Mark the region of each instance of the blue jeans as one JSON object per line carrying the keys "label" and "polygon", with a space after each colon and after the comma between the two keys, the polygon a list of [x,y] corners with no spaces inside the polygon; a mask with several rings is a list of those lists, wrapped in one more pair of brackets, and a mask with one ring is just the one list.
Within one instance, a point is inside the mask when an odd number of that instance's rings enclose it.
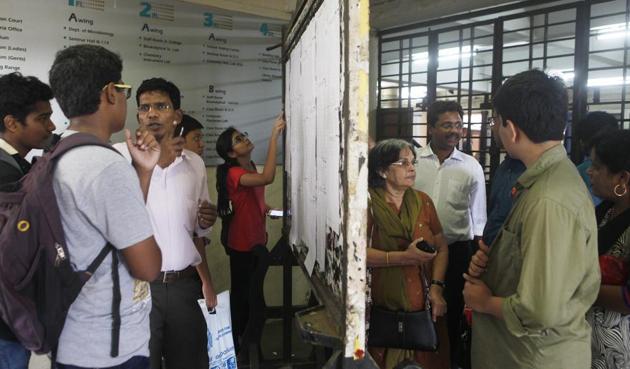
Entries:
{"label": "blue jeans", "polygon": [[[142,356],[135,356],[127,361],[119,365],[106,368],[100,368],[103,369],[149,369],[149,358]],[[92,367],[88,368],[81,367],[70,365],[56,363],[56,369],[92,369]]]}
{"label": "blue jeans", "polygon": [[19,342],[0,339],[0,369],[27,369],[30,356],[30,351],[26,350]]}

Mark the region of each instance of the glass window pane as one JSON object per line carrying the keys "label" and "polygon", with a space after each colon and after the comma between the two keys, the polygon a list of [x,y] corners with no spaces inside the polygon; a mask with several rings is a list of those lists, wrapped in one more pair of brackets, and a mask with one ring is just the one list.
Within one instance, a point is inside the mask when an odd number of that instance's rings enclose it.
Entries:
{"label": "glass window pane", "polygon": [[612,67],[618,66],[619,67],[623,66],[623,58],[624,52],[621,50],[615,51],[594,53],[589,55],[589,68]]}
{"label": "glass window pane", "polygon": [[545,23],[545,14],[537,14],[539,15],[535,15],[534,18],[533,25],[536,26],[543,26]]}
{"label": "glass window pane", "polygon": [[491,79],[492,77],[492,66],[490,65],[491,66],[477,67],[473,68],[473,78],[474,80],[485,79]]}
{"label": "glass window pane", "polygon": [[563,57],[551,58],[547,59],[547,69],[553,70],[564,71],[572,71],[574,64],[574,56],[567,56]]}
{"label": "glass window pane", "polygon": [[547,57],[553,56],[571,54],[573,54],[575,49],[575,39],[568,40],[549,42],[547,45]]}
{"label": "glass window pane", "polygon": [[416,37],[412,39],[412,46],[414,47],[423,46],[427,46],[428,44],[428,36],[422,36],[420,37]]}
{"label": "glass window pane", "polygon": [[399,62],[400,60],[400,52],[401,51],[398,50],[394,51],[381,53],[381,63],[383,64],[395,62]]}
{"label": "glass window pane", "polygon": [[574,8],[568,8],[570,9],[565,9],[558,11],[549,13],[548,18],[548,24],[553,24],[562,22],[573,21],[576,19],[576,9]]}
{"label": "glass window pane", "polygon": [[457,82],[458,80],[458,70],[449,70],[447,71],[438,71],[437,74],[437,83],[439,84],[449,82]]}
{"label": "glass window pane", "polygon": [[[568,23],[552,26],[547,27],[547,41],[551,41],[556,39],[560,39],[575,36],[575,22],[570,22],[572,23]],[[533,29],[533,34],[534,42],[540,41],[544,41],[545,28],[544,27],[540,28]]]}
{"label": "glass window pane", "polygon": [[395,50],[400,48],[400,41],[396,40],[397,41],[393,41],[383,42],[381,45],[381,51],[386,51]]}
{"label": "glass window pane", "polygon": [[624,12],[626,7],[626,0],[617,0],[613,1],[609,1],[604,4],[595,4],[591,6],[591,16],[593,17],[608,14],[620,12]]}
{"label": "glass window pane", "polygon": [[516,74],[523,71],[529,70],[529,62],[527,61],[523,61],[525,62],[521,62],[507,63],[503,64],[503,75],[504,77],[508,77]]}
{"label": "glass window pane", "polygon": [[412,85],[419,84],[427,85],[427,73],[414,73],[412,74],[411,75],[411,79]]}
{"label": "glass window pane", "polygon": [[489,25],[484,25],[478,26],[474,28],[474,34],[475,38],[492,35],[494,34],[494,24],[487,24]]}
{"label": "glass window pane", "polygon": [[508,62],[518,60],[529,59],[529,45],[524,45],[522,46],[512,47],[508,48],[504,48],[503,53],[503,61]]}
{"label": "glass window pane", "polygon": [[508,20],[504,22],[504,31],[508,31],[519,30],[523,29],[528,28],[531,26],[529,17],[522,17],[524,18],[520,18]]}
{"label": "glass window pane", "polygon": [[444,32],[439,34],[438,37],[438,41],[441,45],[442,44],[460,40],[459,34],[459,30],[455,30],[455,31]]}
{"label": "glass window pane", "polygon": [[381,65],[381,75],[384,76],[394,75],[399,74],[400,63],[395,63],[393,64]]}
{"label": "glass window pane", "polygon": [[416,48],[412,49],[412,56],[411,54],[412,62],[412,72],[423,72],[428,70],[428,50],[425,46],[420,48]]}
{"label": "glass window pane", "polygon": [[544,55],[544,44],[536,44],[532,45],[532,58],[542,58]]}

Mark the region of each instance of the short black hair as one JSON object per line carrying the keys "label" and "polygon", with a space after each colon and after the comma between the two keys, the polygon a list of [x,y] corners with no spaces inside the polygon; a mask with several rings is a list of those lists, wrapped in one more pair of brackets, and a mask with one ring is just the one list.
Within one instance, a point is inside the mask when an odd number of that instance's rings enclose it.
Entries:
{"label": "short black hair", "polygon": [[136,102],[139,107],[139,98],[143,93],[150,92],[158,91],[166,93],[169,97],[173,105],[174,110],[180,109],[181,103],[181,94],[179,88],[173,83],[162,78],[151,78],[143,81],[142,82],[136,93]]}
{"label": "short black hair", "polygon": [[574,128],[573,133],[574,142],[579,141],[583,144],[583,148],[587,153],[591,150],[593,139],[600,133],[607,131],[615,130],[619,129],[618,120],[612,115],[603,111],[595,111],[587,114],[585,118],[577,123]]}
{"label": "short black hair", "polygon": [[507,119],[511,121],[523,131],[532,142],[539,143],[547,141],[563,139],[568,115],[568,95],[564,84],[560,78],[551,76],[539,70],[534,69],[516,74],[505,81],[496,93],[493,99],[493,108],[502,119],[505,126]]}
{"label": "short black hair", "polygon": [[596,136],[596,137],[593,141],[593,149],[598,160],[612,173],[618,173],[625,170],[630,171],[630,130],[620,130],[618,131],[606,131]]}
{"label": "short black hair", "polygon": [[400,160],[400,152],[405,148],[409,148],[413,154],[415,160],[416,154],[412,144],[407,141],[400,139],[386,139],[381,141],[380,141],[369,151],[368,162],[368,185],[370,188],[383,187],[385,184],[385,180],[381,177],[381,173],[387,170],[388,167],[393,163]]}
{"label": "short black hair", "polygon": [[462,107],[457,101],[449,100],[439,100],[432,103],[429,107],[427,113],[427,122],[429,126],[434,127],[438,120],[440,115],[446,112],[457,112],[462,119],[464,114]]}
{"label": "short black hair", "polygon": [[42,101],[47,102],[53,98],[53,94],[50,87],[35,77],[31,76],[23,76],[18,72],[14,72],[0,77],[0,132],[4,132],[6,128],[4,124],[4,118],[10,114],[18,121],[24,124],[27,115],[34,111],[36,103]]}
{"label": "short black hair", "polygon": [[204,126],[197,120],[193,117],[187,114],[183,114],[182,120],[178,125],[174,131],[180,133],[180,129],[184,128],[181,136],[184,137],[192,131],[197,130],[203,130]]}
{"label": "short black hair", "polygon": [[107,84],[112,82],[116,83],[121,81],[122,67],[122,59],[116,54],[100,46],[80,44],[68,47],[57,52],[55,59],[49,73],[49,80],[54,95],[67,118],[72,118],[91,114],[97,111],[99,107],[102,90]]}

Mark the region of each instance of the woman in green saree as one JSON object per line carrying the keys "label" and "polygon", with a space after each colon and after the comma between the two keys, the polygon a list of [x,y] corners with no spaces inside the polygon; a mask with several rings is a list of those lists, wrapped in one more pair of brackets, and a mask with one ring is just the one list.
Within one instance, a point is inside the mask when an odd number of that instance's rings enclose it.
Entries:
{"label": "woman in green saree", "polygon": [[[368,226],[370,241],[367,256],[367,263],[371,270],[371,304],[393,311],[417,311],[425,309],[425,285],[423,281],[423,274],[430,285],[428,296],[432,308],[433,318],[436,323],[440,344],[438,352],[426,352],[380,347],[372,347],[368,341],[368,350],[381,369],[392,369],[400,362],[411,359],[417,362],[425,369],[449,369],[449,353],[447,331],[442,317],[446,312],[446,303],[443,297],[444,279],[448,261],[448,249],[436,211],[432,201],[425,193],[413,189],[416,174],[415,169],[415,153],[412,146],[406,141],[398,139],[390,139],[379,142],[369,153],[369,180],[370,208]],[[422,240],[426,241],[437,250],[433,253],[421,251],[417,248],[417,243]]]}

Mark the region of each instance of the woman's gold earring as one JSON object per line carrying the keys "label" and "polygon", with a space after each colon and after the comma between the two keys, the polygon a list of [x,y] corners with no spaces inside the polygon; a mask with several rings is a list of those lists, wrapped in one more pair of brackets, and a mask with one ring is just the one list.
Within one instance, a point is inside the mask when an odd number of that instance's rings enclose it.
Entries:
{"label": "woman's gold earring", "polygon": [[[624,185],[618,184],[614,187],[613,191],[614,193],[617,197],[621,197],[625,195],[628,191],[627,187]],[[619,193],[618,192],[618,188],[621,187],[623,188],[623,192]]]}

